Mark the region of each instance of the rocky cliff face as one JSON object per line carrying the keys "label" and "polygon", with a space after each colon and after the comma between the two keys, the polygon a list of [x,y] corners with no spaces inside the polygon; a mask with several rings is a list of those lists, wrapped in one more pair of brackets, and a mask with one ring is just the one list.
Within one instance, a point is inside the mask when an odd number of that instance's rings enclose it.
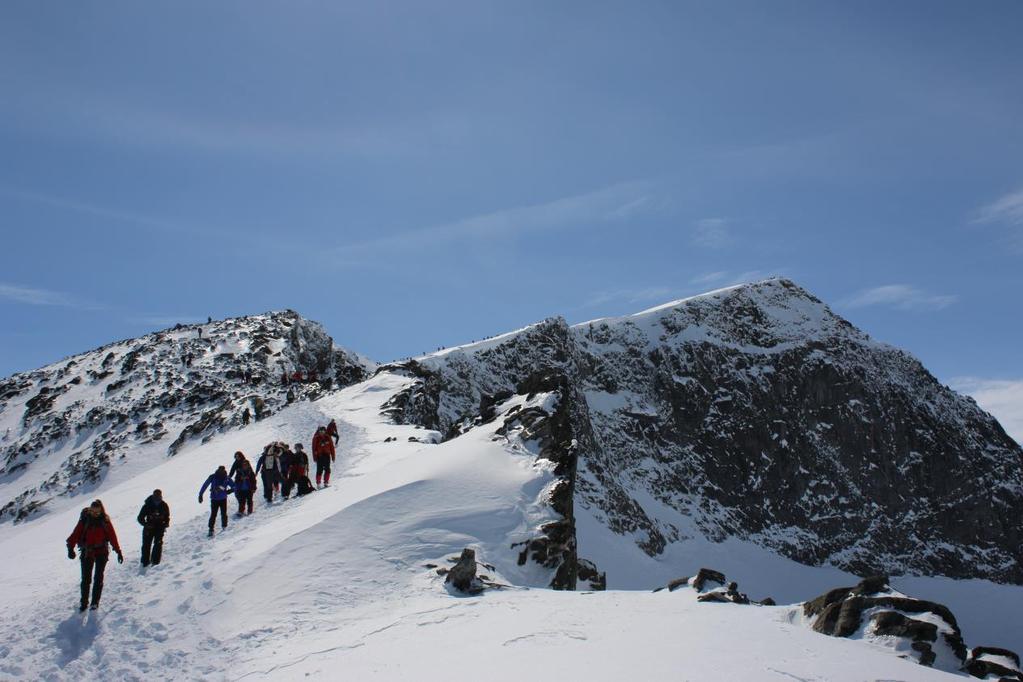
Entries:
{"label": "rocky cliff face", "polygon": [[[386,407],[397,421],[424,425],[456,438],[502,396],[532,392],[532,383],[546,376],[567,406],[556,432],[565,435],[553,456],[575,463],[575,473],[565,473],[573,504],[551,500],[563,509],[566,528],[572,528],[572,508],[583,506],[616,533],[630,536],[650,556],[695,532],[717,541],[735,535],[807,564],[829,563],[862,575],[917,573],[1023,582],[1023,452],[977,404],[939,384],[916,359],[897,349],[874,341],[789,280],[770,280],[699,296],[628,317],[600,320],[572,327],[556,318],[514,333],[383,369],[414,375],[420,380]],[[569,565],[563,587],[570,587],[579,562],[573,537],[558,559]]]}
{"label": "rocky cliff face", "polygon": [[[206,440],[215,433],[264,418],[291,401],[314,398],[324,390],[361,381],[376,366],[336,346],[320,325],[289,310],[176,328],[113,344],[76,356],[35,371],[15,375],[0,381],[0,519],[22,519],[43,509],[49,499],[96,485],[118,462],[131,462],[137,452],[172,455],[193,438]],[[302,372],[303,382],[285,384],[281,381],[284,373]]]}

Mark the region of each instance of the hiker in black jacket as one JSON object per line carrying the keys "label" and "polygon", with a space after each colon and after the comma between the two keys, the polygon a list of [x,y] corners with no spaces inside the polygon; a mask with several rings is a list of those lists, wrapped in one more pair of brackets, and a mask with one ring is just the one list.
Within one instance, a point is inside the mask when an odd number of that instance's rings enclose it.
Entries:
{"label": "hiker in black jacket", "polygon": [[162,490],[156,489],[145,501],[136,520],[143,526],[142,535],[142,542],[141,563],[143,567],[160,564],[164,534],[170,522],[169,507],[162,497]]}

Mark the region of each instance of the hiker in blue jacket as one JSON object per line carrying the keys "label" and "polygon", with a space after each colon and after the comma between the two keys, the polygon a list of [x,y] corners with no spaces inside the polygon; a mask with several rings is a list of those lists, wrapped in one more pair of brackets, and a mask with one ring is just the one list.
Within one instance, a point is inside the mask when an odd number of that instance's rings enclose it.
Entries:
{"label": "hiker in blue jacket", "polygon": [[209,537],[213,537],[215,520],[219,509],[222,529],[226,529],[227,523],[227,499],[229,494],[234,491],[235,486],[228,475],[226,467],[222,465],[204,482],[199,494],[199,503],[203,503],[203,496],[208,487],[211,492],[211,512],[209,520]]}

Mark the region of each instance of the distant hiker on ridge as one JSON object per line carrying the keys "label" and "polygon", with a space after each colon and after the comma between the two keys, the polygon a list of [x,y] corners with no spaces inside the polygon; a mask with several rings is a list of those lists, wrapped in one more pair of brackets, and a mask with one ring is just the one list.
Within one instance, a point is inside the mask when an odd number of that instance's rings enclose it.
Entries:
{"label": "distant hiker on ridge", "polygon": [[239,505],[238,516],[242,516],[246,513],[253,513],[253,498],[256,487],[256,476],[249,461],[241,451],[237,451],[229,474],[233,479],[235,486],[235,495]]}
{"label": "distant hiker on ridge", "polygon": [[226,529],[228,521],[227,516],[227,497],[229,493],[234,491],[235,487],[228,475],[226,468],[221,464],[214,473],[207,478],[200,491],[198,498],[200,505],[203,501],[203,496],[208,487],[211,492],[211,511],[209,519],[209,529],[208,536],[213,537],[216,517],[219,510],[221,518],[221,529]]}
{"label": "distant hiker on ridge", "polygon": [[67,550],[69,559],[75,559],[75,546],[78,546],[81,554],[81,592],[80,611],[85,611],[89,606],[89,597],[91,585],[91,608],[94,610],[98,608],[103,588],[105,567],[109,557],[109,549],[108,544],[113,546],[119,563],[123,563],[123,556],[114,529],[101,501],[96,499],[83,512],[71,535],[67,539]]}
{"label": "distant hiker on ridge", "polygon": [[326,427],[319,426],[313,438],[313,458],[316,464],[316,486],[320,487],[322,478],[323,484],[329,486],[331,464],[335,459],[335,449],[334,444],[331,438],[328,434]]}
{"label": "distant hiker on ridge", "polygon": [[162,547],[164,534],[170,522],[169,507],[162,497],[162,490],[156,489],[145,501],[137,517],[138,523],[143,526],[142,537],[142,544],[141,563],[143,567],[160,564],[162,554]]}

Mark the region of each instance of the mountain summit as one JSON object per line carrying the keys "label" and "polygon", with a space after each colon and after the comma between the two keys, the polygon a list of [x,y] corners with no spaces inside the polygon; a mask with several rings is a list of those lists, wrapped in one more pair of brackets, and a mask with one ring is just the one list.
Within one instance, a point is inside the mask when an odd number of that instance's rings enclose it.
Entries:
{"label": "mountain summit", "polygon": [[[485,416],[495,401],[544,389],[556,392],[560,402],[547,446],[565,473],[564,499],[554,501],[577,536],[565,541],[565,528],[556,531],[570,564],[576,548],[599,565],[617,558],[599,556],[605,531],[631,538],[645,554],[656,558],[674,543],[700,536],[713,541],[739,537],[809,565],[831,564],[861,575],[920,573],[1023,583],[1023,452],[992,417],[967,398],[940,384],[915,358],[856,329],[814,296],[787,279],[773,279],[683,299],[630,316],[596,320],[571,327],[557,317],[514,333],[382,368],[418,378],[388,409],[397,420],[439,430],[450,439]],[[570,586],[572,570],[566,568],[563,586]],[[582,532],[573,518],[583,517]]]}
{"label": "mountain summit", "polygon": [[[311,399],[334,387],[342,387],[364,379],[376,366],[360,356],[336,346],[320,325],[289,310],[194,325],[181,325],[135,339],[117,342],[34,371],[16,374],[0,382],[0,518],[24,519],[44,509],[50,498],[96,489],[113,470],[116,481],[154,463],[153,457],[173,455],[190,439],[208,440],[212,435],[266,418],[292,401]],[[284,383],[281,377],[298,373],[303,381]]]}

